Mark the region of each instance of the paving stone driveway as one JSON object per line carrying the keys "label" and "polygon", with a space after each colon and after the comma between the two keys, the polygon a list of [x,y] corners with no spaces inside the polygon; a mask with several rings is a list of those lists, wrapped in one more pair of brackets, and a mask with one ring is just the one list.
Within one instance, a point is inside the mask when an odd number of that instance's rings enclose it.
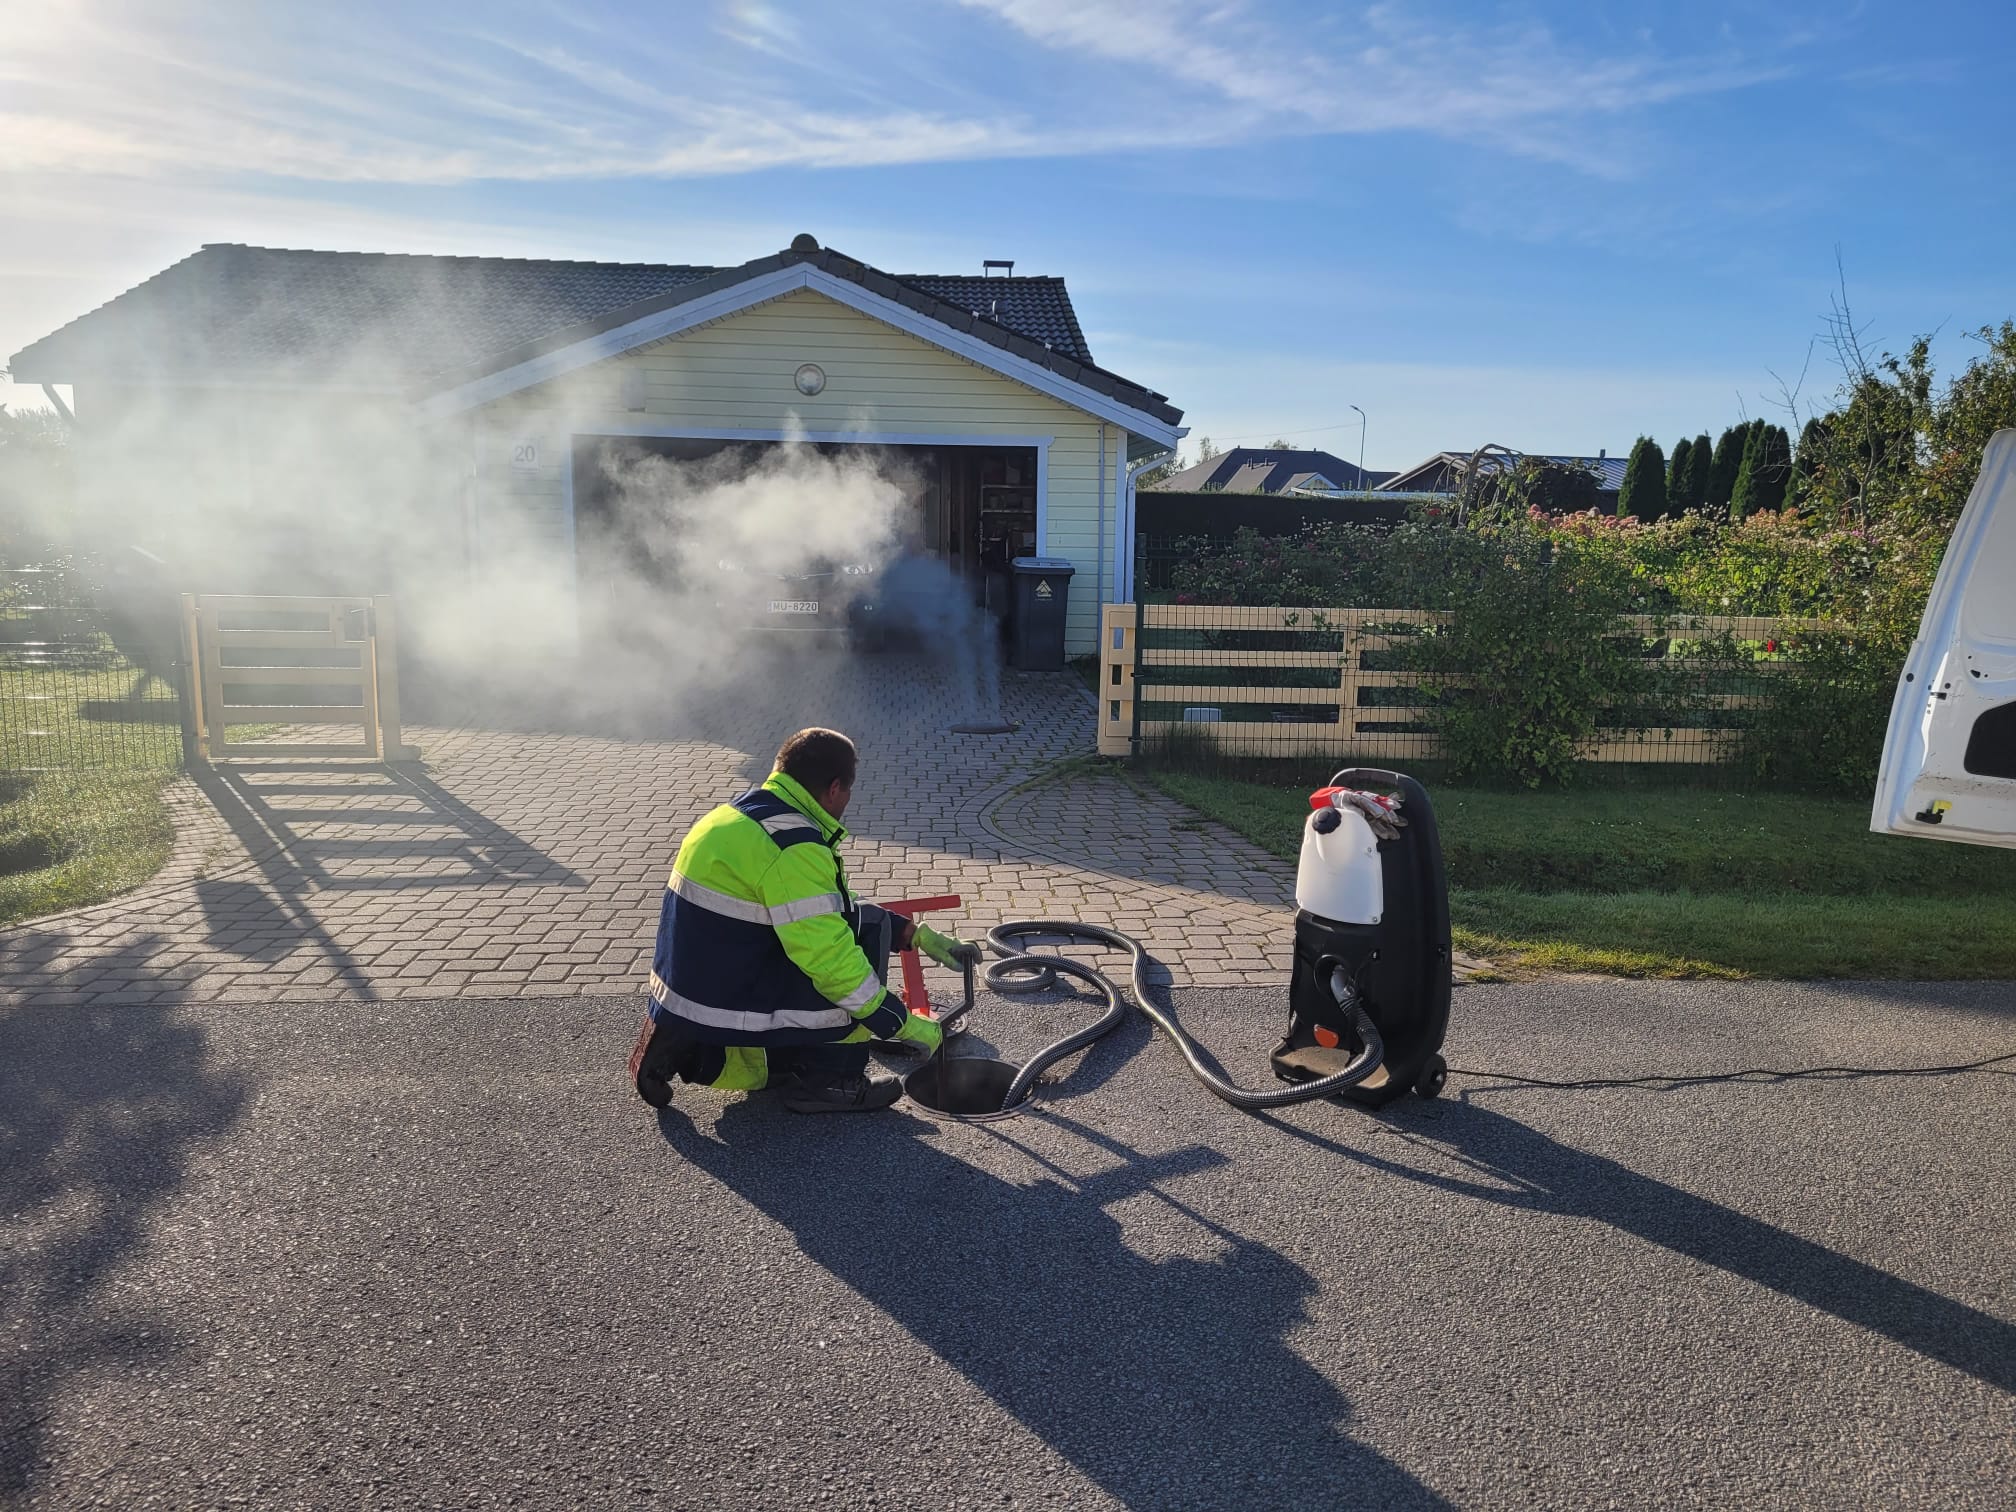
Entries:
{"label": "paving stone driveway", "polygon": [[467,996],[641,992],[665,875],[682,832],[703,812],[763,775],[780,738],[804,724],[831,723],[856,737],[865,758],[847,853],[859,891],[878,898],[958,892],[967,905],[951,926],[971,935],[1007,917],[1067,917],[1108,924],[1144,939],[1172,984],[1261,985],[1285,980],[1291,908],[1289,870],[1240,840],[1116,779],[1084,775],[1024,783],[1092,746],[1092,703],[1068,674],[1004,674],[1003,709],[1022,729],[1008,737],[951,734],[949,725],[972,714],[971,684],[922,656],[778,658],[744,677],[737,693],[690,701],[676,716],[650,717],[647,687],[624,716],[482,718],[408,730],[425,762],[399,768],[276,760],[221,767],[177,789],[178,847],[168,869],[148,889],[104,905],[0,933],[0,1001],[40,1005]]}

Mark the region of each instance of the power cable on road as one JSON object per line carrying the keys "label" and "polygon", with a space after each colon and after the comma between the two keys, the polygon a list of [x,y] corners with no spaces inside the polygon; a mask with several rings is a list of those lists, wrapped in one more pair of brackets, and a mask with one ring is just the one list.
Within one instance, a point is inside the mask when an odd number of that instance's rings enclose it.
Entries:
{"label": "power cable on road", "polygon": [[1484,1070],[1450,1066],[1446,1074],[1527,1086],[1557,1089],[1585,1089],[1609,1087],[1672,1087],[1756,1080],[1766,1082],[1806,1079],[1851,1079],[1869,1077],[1944,1076],[1980,1071],[2016,1059],[2015,1051],[1967,1063],[1937,1066],[1883,1067],[1826,1066],[1791,1069],[1753,1068],[1722,1073],[1679,1073],[1621,1078],[1597,1078],[1574,1080],[1552,1080]]}

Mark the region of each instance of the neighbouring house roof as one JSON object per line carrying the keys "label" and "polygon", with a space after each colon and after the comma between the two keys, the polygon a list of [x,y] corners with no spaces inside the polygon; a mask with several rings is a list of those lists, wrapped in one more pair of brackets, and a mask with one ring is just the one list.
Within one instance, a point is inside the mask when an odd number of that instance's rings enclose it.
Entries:
{"label": "neighbouring house roof", "polygon": [[[1462,474],[1468,469],[1473,453],[1447,451],[1438,453],[1412,468],[1392,475],[1374,486],[1383,491],[1402,492],[1454,492]],[[1628,457],[1604,454],[1594,457],[1513,453],[1508,454],[1513,462],[1532,460],[1560,466],[1579,466],[1597,475],[1599,493],[1620,492]]]}
{"label": "neighbouring house roof", "polygon": [[1337,483],[1322,474],[1313,472],[1299,475],[1289,480],[1284,491],[1351,492],[1361,492],[1376,489],[1382,482],[1395,476],[1392,472],[1367,468],[1359,476],[1360,480],[1357,485]]}
{"label": "neighbouring house roof", "polygon": [[730,268],[315,251],[212,244],[16,354],[10,366],[17,382],[70,382],[97,372],[169,382],[193,377],[432,390],[480,376],[795,264],[808,264],[1173,425],[1182,417],[1162,395],[1095,366],[1062,278],[889,275],[830,249],[791,250]]}
{"label": "neighbouring house roof", "polygon": [[1236,493],[1278,493],[1293,488],[1325,487],[1348,491],[1372,486],[1363,479],[1381,474],[1361,473],[1356,465],[1324,451],[1239,447],[1177,473],[1155,485],[1158,492],[1198,492],[1209,490]]}

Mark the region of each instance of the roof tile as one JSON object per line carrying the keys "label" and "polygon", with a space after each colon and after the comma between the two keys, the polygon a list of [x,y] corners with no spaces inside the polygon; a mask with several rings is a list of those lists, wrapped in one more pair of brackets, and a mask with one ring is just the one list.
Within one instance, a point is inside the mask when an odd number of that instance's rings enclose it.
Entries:
{"label": "roof tile", "polygon": [[[252,375],[336,361],[355,365],[360,380],[397,386],[481,364],[486,359],[724,274],[746,275],[786,263],[782,255],[732,269],[697,265],[617,263],[320,251],[211,244],[17,354],[12,367],[22,381],[65,381],[101,361],[134,371],[136,352],[150,355],[163,374],[205,367]],[[886,274],[828,252],[829,266],[887,296],[969,332],[988,322],[1027,339],[1025,354],[1040,357],[1047,350],[1089,365],[1092,359],[1062,279]]]}

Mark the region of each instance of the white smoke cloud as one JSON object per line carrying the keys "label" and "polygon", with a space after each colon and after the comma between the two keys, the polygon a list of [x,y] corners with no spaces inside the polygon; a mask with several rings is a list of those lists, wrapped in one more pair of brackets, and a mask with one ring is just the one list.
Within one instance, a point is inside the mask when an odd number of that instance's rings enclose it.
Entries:
{"label": "white smoke cloud", "polygon": [[[922,475],[902,453],[863,446],[821,448],[800,440],[726,447],[698,459],[656,455],[640,443],[608,440],[565,462],[576,467],[576,551],[561,557],[534,514],[487,513],[477,564],[408,558],[400,567],[405,618],[434,681],[539,709],[548,716],[607,728],[664,729],[690,708],[762,680],[773,657],[893,650],[926,657],[961,696],[960,718],[999,720],[999,675],[994,622],[974,601],[974,587],[926,549]],[[821,603],[806,632],[768,611],[778,599]]]}
{"label": "white smoke cloud", "polygon": [[[403,270],[398,305],[352,336],[341,362],[317,369],[319,392],[179,386],[183,372],[203,373],[204,355],[178,326],[145,334],[126,367],[159,380],[111,390],[80,384],[77,544],[108,552],[141,546],[166,562],[164,586],[180,593],[394,595],[417,716],[534,719],[643,731],[676,725],[679,711],[761,679],[776,658],[814,650],[807,638],[765,626],[771,599],[818,599],[830,607],[818,623],[845,626],[829,609],[835,598],[881,603],[892,581],[902,587],[902,649],[925,655],[965,698],[961,718],[999,719],[995,625],[974,603],[976,584],[933,558],[926,504],[932,480],[906,449],[815,445],[799,437],[762,445],[689,443],[586,439],[570,454],[563,438],[595,438],[610,424],[607,370],[527,396],[547,442],[537,475],[507,472],[511,407],[429,422],[411,404],[412,376],[437,327],[451,330],[473,291],[423,267]],[[271,309],[243,301],[228,316],[243,329],[287,329],[294,314],[282,294]],[[789,587],[788,578],[853,565],[877,570]],[[566,469],[573,469],[573,531],[561,510]],[[811,640],[840,651],[838,627]]]}

